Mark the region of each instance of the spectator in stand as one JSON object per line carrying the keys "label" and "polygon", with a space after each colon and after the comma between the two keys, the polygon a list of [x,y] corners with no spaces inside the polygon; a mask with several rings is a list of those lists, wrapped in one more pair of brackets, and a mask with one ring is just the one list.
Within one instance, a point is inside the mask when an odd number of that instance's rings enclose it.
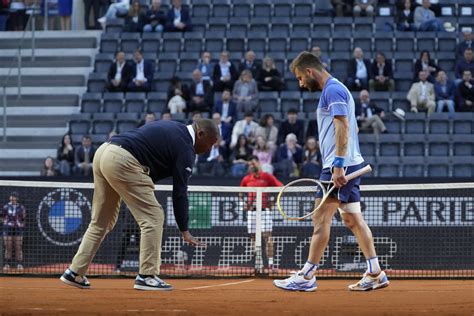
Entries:
{"label": "spectator in stand", "polygon": [[312,46],[311,52],[319,58],[321,62],[324,67],[324,68],[329,69],[329,61],[327,57],[322,55],[321,48],[318,46],[314,46],[313,48]]}
{"label": "spectator in stand", "polygon": [[426,108],[429,115],[434,112],[436,106],[435,103],[435,96],[433,84],[427,81],[428,72],[424,71],[419,71],[419,81],[412,84],[410,89],[407,95],[407,99],[410,103],[411,107],[411,111],[416,113],[420,110],[425,110]]}
{"label": "spectator in stand", "polygon": [[232,95],[230,90],[229,89],[225,89],[222,93],[222,95],[221,100],[216,101],[212,111],[220,114],[223,121],[230,124],[233,124],[234,120],[235,117],[236,119],[237,113],[237,106],[233,100],[232,99]]}
{"label": "spectator in stand", "polygon": [[13,251],[15,251],[16,262],[17,266],[16,265],[17,270],[23,270],[23,251],[22,247],[24,228],[25,230],[26,207],[19,203],[19,195],[15,191],[10,193],[9,202],[3,206],[3,234],[4,250],[5,250],[3,271],[8,272],[13,264]]}
{"label": "spectator in stand", "polygon": [[279,175],[279,177],[297,177],[301,174],[299,168],[303,161],[303,151],[301,147],[298,143],[298,140],[295,134],[291,133],[287,135],[286,134],[285,143],[281,145],[278,149],[276,157],[276,164],[274,165],[275,173]]}
{"label": "spectator in stand", "polygon": [[400,31],[412,31],[412,32],[416,31],[416,28],[414,22],[414,11],[412,8],[412,1],[410,0],[402,0],[402,6],[398,6],[397,13],[397,20],[396,18],[397,25],[397,29]]}
{"label": "spectator in stand", "polygon": [[268,173],[273,174],[273,167],[271,163],[272,161],[273,151],[267,144],[265,140],[262,136],[257,136],[256,139],[255,146],[253,151],[253,155],[258,157],[261,164],[262,170],[263,171]]}
{"label": "spectator in stand", "polygon": [[370,61],[363,58],[363,52],[360,47],[356,47],[353,52],[353,58],[349,60],[347,78],[347,82],[348,88],[352,91],[358,91],[363,89],[367,89],[370,77]]}
{"label": "spectator in stand", "polygon": [[244,135],[249,144],[253,144],[255,140],[256,132],[258,127],[257,123],[253,121],[253,112],[250,111],[245,113],[244,119],[236,122],[233,128],[230,149],[233,149],[237,144],[238,139],[239,135]]}
{"label": "spectator in stand", "polygon": [[284,86],[284,82],[280,72],[276,69],[274,61],[271,56],[266,56],[263,60],[263,66],[259,73],[259,77],[257,77],[259,91],[279,91],[283,90]]}
{"label": "spectator in stand", "polygon": [[356,101],[355,108],[355,113],[358,125],[361,131],[366,131],[372,128],[375,135],[379,135],[381,133],[386,133],[388,132],[382,119],[385,117],[384,111],[375,104],[375,102],[370,100],[369,93],[366,89],[359,92],[359,100]]}
{"label": "spectator in stand", "polygon": [[431,60],[430,54],[427,50],[423,50],[420,54],[420,58],[415,62],[414,68],[415,72],[414,81],[417,81],[419,72],[422,71],[426,71],[430,74],[429,75],[427,80],[432,83],[434,84],[437,73],[439,70],[439,68],[432,59]]}
{"label": "spectator in stand", "polygon": [[455,81],[456,85],[458,85],[463,81],[463,77],[464,71],[468,70],[472,73],[474,73],[473,49],[469,48],[466,48],[464,52],[464,58],[458,61],[456,65],[455,71],[455,75],[456,79]]}
{"label": "spectator in stand", "polygon": [[[432,10],[433,11],[435,16],[440,16],[441,14],[441,9],[440,0],[430,0],[430,10]],[[422,6],[422,4],[423,0],[415,0],[414,3],[415,6]]]}
{"label": "spectator in stand", "polygon": [[355,0],[354,4],[354,8],[353,10],[354,16],[362,16],[360,15],[367,16],[373,16],[375,13],[375,8],[377,1],[378,0]]}
{"label": "spectator in stand", "polygon": [[351,15],[353,6],[354,0],[331,0],[333,6],[335,10],[337,18],[338,17],[349,16]]}
{"label": "spectator in stand", "polygon": [[189,122],[190,125],[194,123],[195,123],[201,119],[202,119],[202,113],[198,111],[195,111],[191,113],[191,118]]}
{"label": "spectator in stand", "polygon": [[297,117],[298,113],[296,109],[289,109],[287,113],[287,120],[281,123],[279,130],[278,143],[279,145],[285,141],[287,135],[291,133],[295,135],[303,144],[304,140],[304,123],[302,120],[298,120]]}
{"label": "spectator in stand", "polygon": [[71,29],[71,17],[72,13],[73,1],[71,0],[58,0],[58,8],[60,19],[61,32],[62,31],[70,31]]}
{"label": "spectator in stand", "polygon": [[8,19],[9,29],[13,31],[23,31],[25,28],[27,22],[25,1],[21,0],[12,0],[10,3],[9,15]]}
{"label": "spectator in stand", "polygon": [[55,163],[54,159],[52,157],[48,156],[45,160],[43,164],[43,166],[40,172],[40,175],[44,177],[57,176],[58,174],[58,168]]}
{"label": "spectator in stand", "polygon": [[0,1],[0,32],[2,32],[7,30],[7,25],[9,14],[9,5],[10,5],[8,0],[4,0]]}
{"label": "spectator in stand", "polygon": [[178,76],[174,76],[171,80],[170,85],[167,92],[168,107],[173,115],[174,114],[180,112],[184,112],[185,109],[187,109],[187,104],[190,95],[189,90],[186,84],[182,82]]}
{"label": "spectator in stand", "polygon": [[224,153],[225,149],[221,145],[221,138],[219,135],[216,142],[210,151],[204,154],[198,156],[197,165],[198,173],[201,175],[214,176],[222,177],[225,173],[225,166]]}
{"label": "spectator in stand", "polygon": [[201,58],[196,68],[200,70],[204,81],[209,81],[212,86],[212,81],[211,77],[213,76],[214,67],[215,67],[213,63],[211,61],[211,53],[207,51],[206,51],[202,53]]}
{"label": "spectator in stand", "polygon": [[304,147],[304,152],[303,163],[301,169],[301,176],[304,177],[314,178],[318,178],[321,172],[322,168],[321,158],[322,158],[320,151],[319,144],[316,138],[311,136],[307,138],[306,143]]}
{"label": "spectator in stand", "polygon": [[249,159],[252,154],[252,147],[248,143],[247,139],[244,134],[240,134],[237,138],[236,146],[233,149],[230,159],[232,163],[231,172],[232,176],[237,177],[243,176],[246,172],[247,168],[247,163]]}
{"label": "spectator in stand", "polygon": [[237,110],[240,112],[252,111],[256,111],[258,106],[258,90],[256,81],[253,79],[252,74],[249,70],[244,70],[241,74],[239,80],[235,84],[233,90],[233,98],[237,106]]}
{"label": "spectator in stand", "polygon": [[182,6],[181,0],[172,0],[172,7],[168,10],[166,26],[166,31],[179,32],[192,31],[192,27],[190,14],[188,8]]}
{"label": "spectator in stand", "polygon": [[57,160],[59,163],[59,170],[61,175],[66,176],[70,176],[72,169],[74,165],[74,158],[75,152],[74,148],[72,144],[71,137],[69,134],[65,134],[62,139],[61,143],[57,151]]}
{"label": "spectator in stand", "polygon": [[146,23],[147,18],[141,11],[140,1],[138,0],[134,0],[128,12],[128,14],[125,19],[125,23],[124,30],[126,32],[142,32],[143,29]]}
{"label": "spectator in stand", "polygon": [[467,48],[472,49],[470,50],[474,49],[473,40],[474,40],[474,36],[470,27],[463,32],[464,40],[458,44],[457,49],[457,58],[458,60],[462,60],[464,56],[464,53]]}
{"label": "spectator in stand", "polygon": [[[415,8],[414,17],[414,22],[416,27],[418,31],[435,31],[439,32],[441,31],[445,31],[445,28],[440,20],[435,17],[435,13],[430,9],[431,3],[430,5],[430,0],[423,0],[422,5]],[[454,31],[449,29],[448,31]]]}
{"label": "spectator in stand", "polygon": [[232,126],[228,123],[221,120],[221,116],[218,112],[214,112],[216,113],[213,113],[212,118],[214,122],[218,128],[220,133],[220,142],[219,146],[223,148],[224,157],[227,158],[228,156],[228,150],[230,145],[232,132]]}
{"label": "spectator in stand", "polygon": [[128,85],[128,91],[135,92],[149,92],[151,89],[151,85],[153,78],[153,66],[151,62],[147,60],[144,60],[142,52],[139,50],[134,51],[134,63],[131,69],[131,81]]}
{"label": "spectator in stand", "polygon": [[442,70],[440,70],[437,75],[436,80],[434,87],[437,105],[436,112],[441,113],[446,106],[448,109],[450,118],[452,118],[455,111],[455,86],[453,82],[447,78],[446,73]]}
{"label": "spectator in stand", "polygon": [[166,24],[166,17],[165,13],[161,9],[161,0],[152,0],[152,4],[151,8],[147,11],[146,16],[146,24],[143,28],[143,32],[163,32],[164,28]]}
{"label": "spectator in stand", "polygon": [[192,74],[193,80],[190,87],[190,92],[189,111],[194,111],[211,112],[212,99],[213,97],[211,84],[207,81],[203,80],[202,74],[199,69],[195,69]]}
{"label": "spectator in stand", "polygon": [[261,66],[259,62],[255,60],[256,58],[256,53],[251,50],[245,54],[245,58],[240,65],[239,70],[239,74],[240,74],[245,70],[250,70],[253,76],[253,78],[259,78],[259,74],[261,69]]}
{"label": "spectator in stand", "polygon": [[164,110],[166,111],[162,112],[161,116],[161,120],[165,121],[169,121],[172,120],[172,115],[170,111],[168,110]]}
{"label": "spectator in stand", "polygon": [[126,92],[131,76],[132,70],[130,65],[126,62],[125,57],[125,53],[122,51],[117,51],[115,61],[111,63],[108,73],[108,79],[107,90],[111,92]]}
{"label": "spectator in stand", "polygon": [[92,140],[89,135],[85,135],[82,139],[82,143],[80,147],[76,148],[75,155],[75,164],[73,172],[77,175],[82,175],[87,176],[91,174],[92,168],[92,163],[95,152],[95,148],[92,145]]}
{"label": "spectator in stand", "polygon": [[266,114],[261,117],[260,123],[256,131],[256,137],[262,137],[266,143],[266,146],[274,152],[277,146],[278,136],[278,128],[274,124],[274,118],[272,114]]}
{"label": "spectator in stand", "polygon": [[395,85],[393,78],[393,70],[392,65],[390,60],[386,60],[385,55],[381,52],[376,52],[376,58],[371,66],[371,78],[373,78],[369,80],[369,87],[371,92],[376,91],[388,91],[393,92]]}
{"label": "spectator in stand", "polygon": [[[98,19],[100,15],[100,1],[94,0],[83,0],[84,4],[84,25],[86,30],[97,29],[101,29],[101,25],[98,20]],[[91,11],[93,11],[94,23],[91,27],[90,23],[90,19]],[[104,27],[105,25],[106,18],[104,16],[103,23]]]}
{"label": "spectator in stand", "polygon": [[458,86],[459,96],[460,101],[458,106],[459,112],[474,112],[474,81],[472,77],[472,72],[466,69],[463,73],[463,79],[462,83]]}
{"label": "spectator in stand", "polygon": [[156,118],[156,114],[152,111],[148,111],[145,115],[145,119],[140,122],[139,123],[137,127],[140,127],[155,121],[157,120]]}
{"label": "spectator in stand", "polygon": [[[118,17],[124,17],[127,15],[130,8],[130,0],[114,0],[110,5],[107,10],[106,14],[102,17],[98,18],[97,20],[102,26],[104,29],[107,19],[114,19]],[[98,0],[92,0],[94,4],[94,14],[97,18],[97,16],[99,12],[99,8],[100,4],[97,4]],[[96,7],[97,5],[97,13],[96,10],[95,5]],[[86,21],[86,26],[87,24],[87,19]],[[89,11],[90,13],[90,8]]]}
{"label": "spectator in stand", "polygon": [[213,76],[212,78],[214,86],[214,91],[222,91],[226,88],[232,90],[235,82],[238,77],[237,71],[235,67],[229,60],[229,54],[227,51],[223,51],[220,55],[219,63],[214,66],[213,72]]}

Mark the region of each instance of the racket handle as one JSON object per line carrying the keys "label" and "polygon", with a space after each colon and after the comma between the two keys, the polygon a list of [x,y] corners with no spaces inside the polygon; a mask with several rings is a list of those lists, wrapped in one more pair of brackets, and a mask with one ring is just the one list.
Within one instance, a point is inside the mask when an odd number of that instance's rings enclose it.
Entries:
{"label": "racket handle", "polygon": [[346,175],[347,182],[353,179],[363,175],[364,174],[368,173],[372,171],[372,169],[370,165],[366,165],[366,166],[350,174]]}

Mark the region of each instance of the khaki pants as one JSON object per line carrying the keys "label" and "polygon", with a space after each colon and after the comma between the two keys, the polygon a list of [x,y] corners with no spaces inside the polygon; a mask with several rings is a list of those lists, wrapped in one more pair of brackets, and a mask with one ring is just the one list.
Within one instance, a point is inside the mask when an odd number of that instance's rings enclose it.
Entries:
{"label": "khaki pants", "polygon": [[116,145],[105,143],[96,151],[93,163],[94,183],[94,190],[91,221],[71,265],[71,270],[80,275],[86,274],[88,268],[106,234],[112,230],[118,218],[120,199],[124,200],[141,229],[140,254],[140,264],[139,273],[147,275],[158,275],[160,271],[161,257],[161,247],[164,218],[164,211],[154,196],[154,184],[148,175],[149,169],[143,166],[126,150]]}
{"label": "khaki pants", "polygon": [[373,115],[369,118],[367,118],[362,122],[361,126],[361,130],[368,130],[371,126],[375,134],[379,134],[386,130],[386,128],[381,118],[377,115]]}
{"label": "khaki pants", "polygon": [[427,115],[429,116],[435,111],[436,105],[434,101],[428,100],[427,99],[423,100],[419,99],[418,96],[414,96],[413,98],[409,99],[411,106],[412,109],[415,108],[418,110],[423,110],[427,109]]}

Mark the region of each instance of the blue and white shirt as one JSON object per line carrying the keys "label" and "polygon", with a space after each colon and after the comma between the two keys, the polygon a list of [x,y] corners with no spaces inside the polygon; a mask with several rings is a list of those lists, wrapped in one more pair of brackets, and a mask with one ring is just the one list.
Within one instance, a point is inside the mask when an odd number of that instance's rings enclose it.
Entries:
{"label": "blue and white shirt", "polygon": [[350,92],[341,82],[331,76],[327,81],[322,92],[317,109],[317,117],[319,133],[319,140],[323,164],[323,168],[330,168],[335,157],[336,148],[335,127],[332,120],[336,116],[346,116],[349,123],[349,133],[348,148],[346,153],[344,166],[351,166],[361,164],[364,160],[360,152],[358,137],[357,123],[355,113],[355,102]]}

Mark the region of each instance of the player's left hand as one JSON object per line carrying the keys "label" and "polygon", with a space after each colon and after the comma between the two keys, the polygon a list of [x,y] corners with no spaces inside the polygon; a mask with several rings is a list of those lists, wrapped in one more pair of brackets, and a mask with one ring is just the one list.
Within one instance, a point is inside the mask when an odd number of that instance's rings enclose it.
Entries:
{"label": "player's left hand", "polygon": [[200,247],[206,246],[206,244],[200,241],[193,237],[189,231],[184,231],[183,233],[182,231],[182,236],[184,241],[185,241],[191,245],[195,247],[198,246],[202,246]]}
{"label": "player's left hand", "polygon": [[345,172],[343,168],[338,168],[334,167],[333,170],[332,176],[332,180],[337,188],[339,188],[343,186],[347,183],[347,181],[345,177]]}

